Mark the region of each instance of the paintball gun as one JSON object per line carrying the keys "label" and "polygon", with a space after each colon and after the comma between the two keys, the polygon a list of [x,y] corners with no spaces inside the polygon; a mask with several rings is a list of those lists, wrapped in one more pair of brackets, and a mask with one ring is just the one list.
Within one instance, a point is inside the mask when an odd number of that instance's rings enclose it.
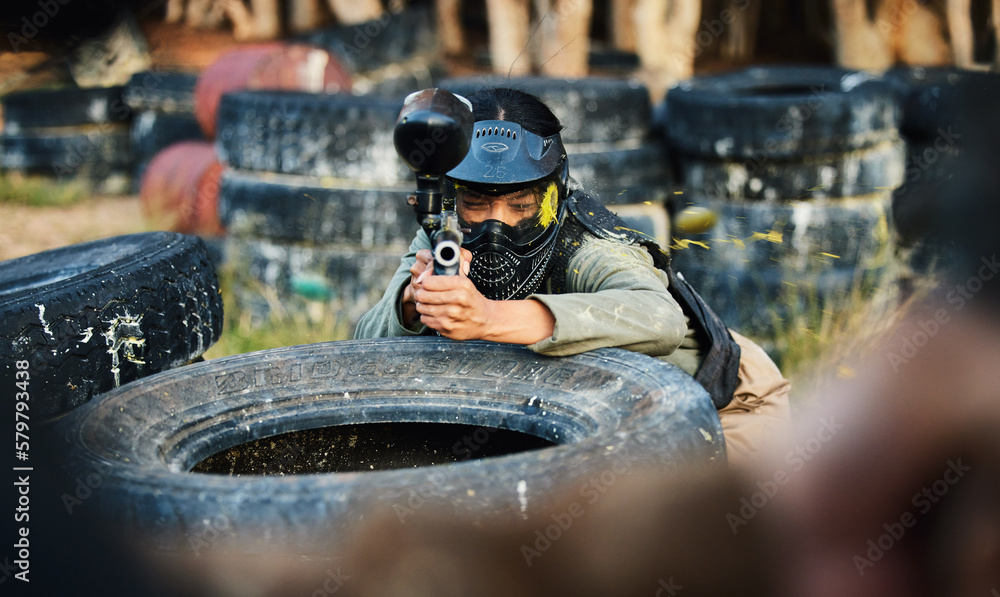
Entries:
{"label": "paintball gun", "polygon": [[434,258],[433,272],[437,275],[458,275],[460,265],[460,249],[463,239],[453,201],[446,206],[443,197],[444,175],[464,159],[470,147],[474,118],[469,100],[442,89],[426,89],[410,94],[405,100],[394,129],[394,145],[399,156],[415,172],[417,188],[408,200],[413,205],[418,222],[431,239]]}

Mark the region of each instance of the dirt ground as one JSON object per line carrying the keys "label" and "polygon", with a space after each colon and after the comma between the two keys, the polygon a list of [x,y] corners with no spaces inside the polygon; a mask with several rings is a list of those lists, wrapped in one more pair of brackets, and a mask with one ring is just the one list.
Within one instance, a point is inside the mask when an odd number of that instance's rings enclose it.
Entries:
{"label": "dirt ground", "polygon": [[142,215],[138,198],[134,196],[105,196],[89,198],[68,207],[34,207],[14,205],[0,205],[0,260],[6,260],[66,245],[113,236],[144,231],[148,229]]}

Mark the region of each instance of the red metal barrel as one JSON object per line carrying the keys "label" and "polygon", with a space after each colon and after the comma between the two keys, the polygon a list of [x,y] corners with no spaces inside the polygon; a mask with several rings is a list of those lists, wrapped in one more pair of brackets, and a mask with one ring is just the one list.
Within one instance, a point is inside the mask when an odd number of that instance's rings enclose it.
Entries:
{"label": "red metal barrel", "polygon": [[217,160],[212,143],[204,141],[184,141],[170,146],[157,154],[150,162],[143,176],[140,191],[140,200],[144,214],[154,228],[204,236],[220,236],[224,231],[218,216],[218,188],[223,166]]}
{"label": "red metal barrel", "polygon": [[208,138],[214,137],[216,112],[222,96],[226,93],[243,89],[280,89],[324,93],[350,92],[351,78],[349,70],[332,54],[327,50],[300,44],[275,43],[247,46],[222,54],[202,72],[196,84],[194,92],[195,113],[201,127]]}

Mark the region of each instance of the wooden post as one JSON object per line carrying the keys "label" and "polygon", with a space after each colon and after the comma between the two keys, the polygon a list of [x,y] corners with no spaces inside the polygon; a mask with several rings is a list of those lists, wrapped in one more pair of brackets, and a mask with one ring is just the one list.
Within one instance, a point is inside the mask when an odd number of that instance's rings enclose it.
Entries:
{"label": "wooden post", "polygon": [[845,68],[884,70],[892,65],[894,61],[892,48],[878,28],[868,17],[865,0],[830,0],[836,34],[835,51],[837,63]]}
{"label": "wooden post", "polygon": [[[936,13],[916,0],[894,0],[895,4],[894,9],[898,11],[898,25],[892,29],[893,37],[891,41],[896,60],[907,64],[930,65],[941,65],[953,63],[953,52],[944,36],[945,25]],[[968,0],[959,0],[966,3],[965,20],[968,26],[970,44],[969,52],[970,60],[972,55],[971,44],[971,14],[968,8]],[[888,4],[890,0],[883,0]]]}
{"label": "wooden post", "polygon": [[380,0],[329,0],[329,5],[331,10],[339,22],[346,24],[356,24],[377,19],[384,12]]}
{"label": "wooden post", "polygon": [[530,55],[527,48],[530,19],[530,9],[529,0],[486,0],[489,30],[489,43],[493,72],[515,76],[520,76],[530,73],[531,69]]}
{"label": "wooden post", "polygon": [[701,15],[701,0],[638,0],[634,16],[636,36],[636,48],[642,67],[638,75],[648,87],[653,103],[660,101],[670,86],[693,75],[695,59],[699,51],[695,41]]}
{"label": "wooden post", "polygon": [[167,2],[164,22],[171,23],[178,23],[184,18],[184,0],[168,0]]}
{"label": "wooden post", "polygon": [[323,24],[324,16],[320,0],[289,0],[288,13],[288,27],[290,31],[297,32],[308,31],[319,27]]}
{"label": "wooden post", "polygon": [[540,53],[539,60],[541,73],[548,76],[558,77],[579,78],[588,75],[589,33],[592,10],[592,0],[536,0],[539,23],[538,29]]}
{"label": "wooden post", "polygon": [[465,50],[463,31],[460,18],[461,0],[436,0],[435,4],[438,32],[442,49],[446,55],[455,56],[460,56]]}
{"label": "wooden post", "polygon": [[612,29],[611,33],[613,46],[621,51],[634,52],[636,48],[635,21],[634,15],[636,8],[637,0],[610,0],[610,17]]}
{"label": "wooden post", "polygon": [[727,0],[718,20],[727,28],[721,40],[720,54],[723,59],[732,62],[746,62],[752,59],[755,51],[761,6],[762,2],[749,1],[737,3],[733,0]]}
{"label": "wooden post", "polygon": [[995,64],[995,69],[1000,71],[1000,0],[993,0],[992,5],[991,18],[994,37],[996,47]]}
{"label": "wooden post", "polygon": [[971,5],[970,0],[946,0],[946,13],[949,33],[951,38],[952,52],[955,65],[961,68],[972,68],[974,64],[974,35],[971,20]]}

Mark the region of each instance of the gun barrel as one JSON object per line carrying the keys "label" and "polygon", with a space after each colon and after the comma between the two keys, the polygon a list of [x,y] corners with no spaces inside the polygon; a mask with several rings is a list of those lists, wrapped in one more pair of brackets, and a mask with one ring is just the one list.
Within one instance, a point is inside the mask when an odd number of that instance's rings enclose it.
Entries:
{"label": "gun barrel", "polygon": [[460,245],[453,240],[448,239],[438,242],[434,249],[434,271],[435,275],[458,275],[461,258],[460,249]]}

